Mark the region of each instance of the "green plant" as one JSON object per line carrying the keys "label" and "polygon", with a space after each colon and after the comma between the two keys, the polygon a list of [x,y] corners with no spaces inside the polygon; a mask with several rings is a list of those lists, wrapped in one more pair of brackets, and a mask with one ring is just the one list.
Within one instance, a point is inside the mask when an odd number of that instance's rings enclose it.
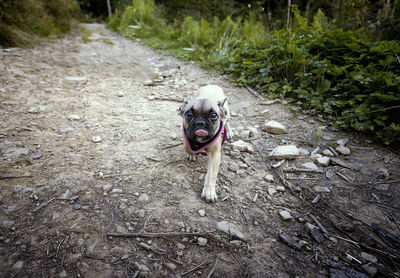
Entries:
{"label": "green plant", "polygon": [[219,70],[229,74],[236,83],[248,85],[268,97],[289,97],[297,99],[294,109],[298,111],[306,111],[327,119],[338,127],[355,130],[375,135],[376,139],[385,144],[399,141],[400,119],[397,115],[400,107],[400,43],[395,41],[374,42],[367,38],[361,30],[344,30],[333,26],[321,10],[317,11],[310,23],[302,16],[296,6],[290,7],[295,21],[288,24],[288,28],[267,32],[262,23],[264,19],[250,8],[247,15],[233,19],[228,16],[222,21],[215,16],[211,24],[204,19],[197,20],[193,17],[186,17],[181,24],[168,25],[159,15],[163,13],[150,0],[133,1],[133,6],[127,6],[122,16],[109,20],[111,27],[121,30],[128,37],[139,38],[151,46],[167,50],[182,59],[194,61],[209,69]]}

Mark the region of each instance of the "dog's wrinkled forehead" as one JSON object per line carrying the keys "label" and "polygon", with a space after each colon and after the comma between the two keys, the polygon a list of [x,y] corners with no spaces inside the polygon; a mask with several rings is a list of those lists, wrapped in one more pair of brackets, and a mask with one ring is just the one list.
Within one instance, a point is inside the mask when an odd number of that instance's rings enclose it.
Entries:
{"label": "dog's wrinkled forehead", "polygon": [[218,104],[215,102],[207,98],[197,98],[188,103],[188,104],[186,107],[186,111],[192,110],[192,109],[197,113],[208,113],[213,110],[218,113],[219,109],[218,108]]}

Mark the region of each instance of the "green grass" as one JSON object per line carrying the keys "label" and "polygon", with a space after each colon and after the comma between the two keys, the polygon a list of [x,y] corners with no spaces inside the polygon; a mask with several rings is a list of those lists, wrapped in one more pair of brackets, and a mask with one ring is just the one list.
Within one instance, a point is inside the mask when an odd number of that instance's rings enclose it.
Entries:
{"label": "green grass", "polygon": [[321,11],[316,12],[311,23],[302,17],[296,6],[291,9],[292,18],[286,28],[267,32],[267,28],[263,25],[263,14],[257,9],[250,9],[248,14],[235,18],[227,17],[222,21],[215,17],[210,23],[204,19],[196,20],[192,17],[186,17],[181,24],[168,25],[161,15],[162,11],[150,0],[134,0],[132,6],[127,6],[123,14],[116,14],[108,20],[108,27],[121,32],[128,38],[139,39],[154,48],[165,50],[186,61],[194,61],[206,68],[228,74],[234,82],[252,87],[267,97],[290,97],[297,100],[293,108],[297,111],[306,111],[328,120],[337,127],[349,130],[354,130],[374,136],[377,141],[385,144],[400,143],[400,118],[398,114],[400,110],[400,43],[396,41],[371,41],[360,31],[344,30],[333,26]]}

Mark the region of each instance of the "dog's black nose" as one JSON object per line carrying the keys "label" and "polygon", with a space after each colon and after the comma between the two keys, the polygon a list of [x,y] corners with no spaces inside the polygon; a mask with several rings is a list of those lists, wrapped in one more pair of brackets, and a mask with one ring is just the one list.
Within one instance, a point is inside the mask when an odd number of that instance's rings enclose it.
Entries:
{"label": "dog's black nose", "polygon": [[203,120],[198,120],[196,123],[196,127],[199,129],[204,129],[206,126],[206,122]]}

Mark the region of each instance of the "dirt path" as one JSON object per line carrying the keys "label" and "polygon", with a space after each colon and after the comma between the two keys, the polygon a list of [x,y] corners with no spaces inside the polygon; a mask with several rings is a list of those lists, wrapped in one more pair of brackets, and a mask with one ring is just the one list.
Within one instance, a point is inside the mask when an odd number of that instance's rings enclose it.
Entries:
{"label": "dirt path", "polygon": [[[238,88],[219,76],[206,73],[194,65],[187,65],[171,57],[161,55],[140,44],[110,32],[101,25],[89,24],[84,27],[93,31],[92,42],[84,43],[77,31],[62,39],[31,49],[5,49],[0,52],[0,156],[0,260],[2,277],[138,277],[224,277],[345,277],[331,275],[347,273],[377,273],[394,277],[400,270],[396,259],[400,244],[379,238],[369,225],[374,223],[399,238],[400,191],[399,156],[353,135],[331,131],[316,119],[290,113],[282,102],[263,103],[243,88]],[[201,157],[197,162],[187,163],[181,142],[180,119],[176,111],[180,104],[177,100],[189,97],[200,85],[219,84],[226,92],[233,113],[232,124],[238,136],[253,147],[253,153],[232,151],[231,142],[225,145],[217,191],[220,201],[215,204],[208,204],[201,200],[202,179],[206,171],[206,158]],[[294,189],[294,195],[283,186],[266,156],[277,146],[292,144],[304,150],[296,159],[285,161],[277,170],[291,167],[304,168],[303,163],[312,162],[311,151],[320,154],[342,138],[349,138],[350,155],[340,155],[327,167],[318,167],[318,173],[290,173],[283,176]],[[212,234],[149,238],[137,237],[109,237],[106,233],[195,232]],[[287,128],[286,134],[274,135],[261,130],[267,120],[276,120]],[[243,235],[242,241],[217,229],[223,221],[234,224]],[[354,217],[348,221],[326,204],[324,200]],[[291,215],[285,222],[280,214],[283,210]],[[320,222],[327,230],[327,234],[315,226]],[[248,127],[256,128],[256,133],[249,137]],[[364,242],[367,248],[359,248],[355,241]],[[332,220],[342,233],[326,220],[324,216]],[[369,253],[378,261],[365,256],[361,252]],[[346,233],[354,238],[345,241]],[[384,251],[374,253],[370,247]],[[268,180],[269,173],[275,180]],[[317,197],[310,190],[319,192]],[[320,221],[313,220],[310,213]]]}

